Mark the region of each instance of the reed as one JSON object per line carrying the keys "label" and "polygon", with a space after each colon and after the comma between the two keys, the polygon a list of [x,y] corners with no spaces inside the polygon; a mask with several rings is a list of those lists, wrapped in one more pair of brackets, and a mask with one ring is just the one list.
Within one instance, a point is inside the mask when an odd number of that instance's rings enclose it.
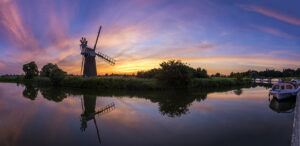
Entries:
{"label": "reed", "polygon": [[[160,83],[160,81],[155,79],[135,78],[126,78],[118,77],[120,78],[108,77],[95,77],[85,78],[78,76],[67,76],[62,82],[61,86],[64,87],[76,88],[89,89],[117,89],[140,90],[158,90],[174,88],[179,88],[177,87],[173,87],[170,85],[166,86],[166,85]],[[252,80],[248,79],[244,79],[240,80],[233,78],[193,78],[189,84],[186,88],[213,88],[233,86],[246,85],[250,85]],[[0,76],[0,82],[4,82],[21,83],[26,84],[30,83],[39,86],[54,86],[48,77],[36,77],[32,79],[26,79],[21,75],[19,76]]]}

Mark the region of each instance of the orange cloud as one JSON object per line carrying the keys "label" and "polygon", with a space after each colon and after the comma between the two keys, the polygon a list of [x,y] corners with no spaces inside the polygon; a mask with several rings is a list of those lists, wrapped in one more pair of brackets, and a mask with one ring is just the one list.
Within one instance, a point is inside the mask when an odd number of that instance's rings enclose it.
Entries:
{"label": "orange cloud", "polygon": [[268,8],[260,6],[250,6],[242,5],[238,4],[237,6],[245,10],[259,13],[264,15],[267,16],[283,21],[288,23],[296,25],[300,25],[300,18],[298,18],[284,14],[281,12],[277,12],[279,11],[272,10]]}

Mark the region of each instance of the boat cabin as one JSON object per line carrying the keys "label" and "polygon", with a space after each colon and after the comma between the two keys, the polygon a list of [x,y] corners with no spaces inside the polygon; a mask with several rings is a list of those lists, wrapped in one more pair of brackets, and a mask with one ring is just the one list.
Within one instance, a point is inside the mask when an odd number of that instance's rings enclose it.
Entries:
{"label": "boat cabin", "polygon": [[277,83],[279,84],[274,84],[272,88],[272,90],[294,90],[298,88],[297,84],[291,83]]}

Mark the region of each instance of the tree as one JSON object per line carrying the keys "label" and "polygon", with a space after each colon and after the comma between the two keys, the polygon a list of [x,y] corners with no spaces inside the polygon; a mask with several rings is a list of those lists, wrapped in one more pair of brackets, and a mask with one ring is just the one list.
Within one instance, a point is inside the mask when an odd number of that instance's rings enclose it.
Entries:
{"label": "tree", "polygon": [[54,86],[55,85],[59,85],[57,86],[61,85],[62,82],[66,75],[66,71],[65,73],[62,69],[58,68],[55,68],[55,70],[54,68],[50,74],[50,79]]}
{"label": "tree", "polygon": [[295,72],[295,76],[298,77],[300,77],[300,68],[298,68]]}
{"label": "tree", "polygon": [[221,74],[219,73],[214,74],[216,75],[212,75],[215,77],[221,77]]}
{"label": "tree", "polygon": [[157,74],[162,70],[160,69],[155,68],[147,71],[141,71],[137,72],[137,77],[144,78],[155,78],[153,77],[157,76]]}
{"label": "tree", "polygon": [[205,69],[201,69],[200,67],[196,69],[196,73],[195,77],[200,78],[208,78],[208,75],[206,70]]}
{"label": "tree", "polygon": [[161,81],[165,84],[176,88],[179,87],[185,87],[190,83],[192,76],[191,68],[179,60],[170,60],[166,62],[162,62],[161,65],[160,63],[161,69],[156,78]]}
{"label": "tree", "polygon": [[283,72],[282,72],[284,77],[293,77],[295,73],[296,72],[292,69],[284,69]]}
{"label": "tree", "polygon": [[40,75],[44,77],[50,77],[50,75],[53,70],[58,68],[59,67],[55,64],[49,63],[44,66],[42,68],[40,72]]}
{"label": "tree", "polygon": [[38,76],[38,72],[39,74],[38,68],[35,62],[33,61],[27,64],[24,64],[23,66],[23,70],[25,73],[25,79],[33,79],[33,77]]}

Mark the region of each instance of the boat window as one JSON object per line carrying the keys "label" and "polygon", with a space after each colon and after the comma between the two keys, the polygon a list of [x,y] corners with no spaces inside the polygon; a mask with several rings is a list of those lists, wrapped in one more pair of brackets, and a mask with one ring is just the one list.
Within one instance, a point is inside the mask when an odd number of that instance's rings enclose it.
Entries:
{"label": "boat window", "polygon": [[274,87],[275,89],[279,89],[279,85],[275,85]]}
{"label": "boat window", "polygon": [[287,84],[286,89],[291,90],[294,88],[290,85],[288,85]]}
{"label": "boat window", "polygon": [[281,86],[281,90],[284,90],[285,89],[284,86]]}

